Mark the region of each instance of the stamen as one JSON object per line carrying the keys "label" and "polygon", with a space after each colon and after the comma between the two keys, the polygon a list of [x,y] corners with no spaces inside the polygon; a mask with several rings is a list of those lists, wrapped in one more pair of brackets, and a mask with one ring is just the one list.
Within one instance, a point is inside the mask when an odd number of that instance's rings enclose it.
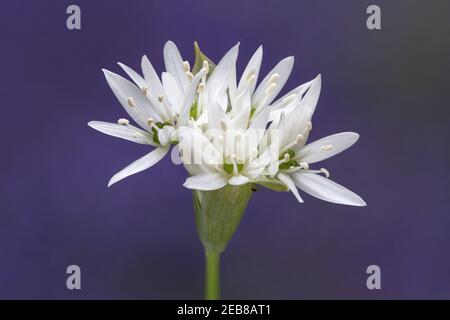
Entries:
{"label": "stamen", "polygon": [[304,136],[302,134],[298,134],[296,138],[296,144],[302,144],[304,140]]}
{"label": "stamen", "polygon": [[202,93],[203,92],[205,88],[205,84],[204,83],[200,83],[198,86],[198,93]]}
{"label": "stamen", "polygon": [[129,97],[127,101],[129,106],[132,107],[136,107],[136,104],[133,98],[131,97]]}
{"label": "stamen", "polygon": [[150,126],[152,126],[153,122],[154,124],[154,119],[150,117],[150,118],[147,119],[147,124]]}
{"label": "stamen", "polygon": [[290,161],[290,156],[287,152],[286,154],[285,152],[284,157],[281,161],[281,163],[285,163]]}
{"label": "stamen", "polygon": [[148,87],[143,87],[142,90],[144,95],[147,96],[149,90]]}
{"label": "stamen", "polygon": [[164,101],[164,97],[165,96],[161,95],[159,96],[158,97],[158,101],[162,103]]}
{"label": "stamen", "polygon": [[194,76],[190,71],[189,71],[185,72],[185,73],[189,80],[191,80],[195,77]]}
{"label": "stamen", "polygon": [[310,121],[308,121],[306,125],[309,132],[310,131],[312,130],[312,122]]}
{"label": "stamen", "polygon": [[188,61],[186,60],[187,61],[183,61],[183,67],[185,72],[191,71],[190,70],[190,65]]}
{"label": "stamen", "polygon": [[265,93],[266,95],[270,95],[275,89],[277,86],[277,84],[276,83],[272,83],[266,88]]}
{"label": "stamen", "polygon": [[252,75],[246,79],[249,84],[251,84],[255,81],[256,77],[254,74]]}
{"label": "stamen", "polygon": [[206,71],[207,74],[209,71],[209,64],[207,60],[203,60],[202,66]]}
{"label": "stamen", "polygon": [[299,165],[302,169],[307,170],[309,170],[309,164],[305,162],[301,162]]}
{"label": "stamen", "polygon": [[129,124],[129,120],[128,120],[124,118],[119,118],[121,119],[118,119],[117,123],[120,125],[127,125]]}
{"label": "stamen", "polygon": [[133,135],[134,138],[137,138],[142,137],[142,133],[140,132],[135,132]]}
{"label": "stamen", "polygon": [[247,80],[248,80],[255,75],[255,70],[253,69],[247,74],[246,79]]}
{"label": "stamen", "polygon": [[320,170],[323,174],[324,172],[325,177],[328,178],[330,177],[330,174],[328,170],[324,168],[321,168]]}
{"label": "stamen", "polygon": [[270,78],[269,83],[275,83],[280,79],[280,75],[278,73],[274,73]]}

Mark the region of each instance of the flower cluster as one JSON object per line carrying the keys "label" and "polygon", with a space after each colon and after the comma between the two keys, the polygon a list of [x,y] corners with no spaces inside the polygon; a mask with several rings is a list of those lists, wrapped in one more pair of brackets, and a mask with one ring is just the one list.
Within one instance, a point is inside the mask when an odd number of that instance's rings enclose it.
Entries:
{"label": "flower cluster", "polygon": [[321,76],[299,86],[280,98],[276,99],[293,69],[294,57],[282,59],[257,86],[263,51],[262,46],[256,50],[238,81],[236,73],[236,63],[239,45],[233,46],[216,65],[196,47],[196,61],[192,68],[189,62],[183,60],[179,51],[173,42],[169,41],[164,48],[165,71],[160,79],[146,55],[142,59],[142,76],[124,64],[118,63],[134,83],[110,71],[103,70],[107,81],[115,95],[131,118],[140,128],[134,126],[126,119],[120,119],[115,123],[92,121],[89,126],[108,135],[155,147],[153,151],[129,165],[111,178],[109,186],[131,175],[149,168],[163,158],[173,145],[172,155],[178,155],[189,174],[184,186],[191,189],[207,191],[219,189],[229,185],[259,184],[277,191],[291,191],[299,201],[303,202],[297,188],[317,198],[336,203],[359,206],[364,206],[365,202],[356,194],[329,179],[329,172],[325,168],[311,169],[311,165],[328,158],[348,148],[358,140],[359,135],[352,132],[338,133],[307,144],[309,133],[312,129],[312,118],[321,90]]}

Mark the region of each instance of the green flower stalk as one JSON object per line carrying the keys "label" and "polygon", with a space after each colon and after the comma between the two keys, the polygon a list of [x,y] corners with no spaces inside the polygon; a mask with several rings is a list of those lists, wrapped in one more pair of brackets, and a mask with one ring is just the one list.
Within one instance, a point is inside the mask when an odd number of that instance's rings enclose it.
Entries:
{"label": "green flower stalk", "polygon": [[197,230],[205,251],[206,265],[205,288],[205,299],[219,299],[220,269],[220,256],[236,231],[252,194],[252,188],[250,184],[241,186],[233,186],[229,185],[217,190],[209,191],[205,191],[193,190],[193,201],[195,210],[196,224]]}
{"label": "green flower stalk", "polygon": [[260,185],[275,191],[290,191],[299,202],[304,202],[297,189],[317,198],[334,203],[357,206],[366,206],[364,200],[353,192],[329,179],[330,173],[326,168],[312,169],[312,165],[340,153],[354,144],[359,138],[358,133],[348,132],[338,133],[307,144],[312,125],[312,118],[321,92],[321,75],[295,88],[275,101],[293,69],[294,57],[288,57],[280,61],[257,85],[262,59],[263,50],[260,46],[251,58],[238,81],[236,74],[236,61],[238,56],[239,44],[230,49],[216,65],[194,43],[195,61],[192,68],[189,62],[182,59],[180,52],[173,42],[169,41],[164,47],[165,70],[160,78],[146,56],[142,58],[142,76],[124,64],[118,63],[133,82],[107,70],[103,70],[107,81],[116,97],[137,126],[132,125],[128,119],[122,118],[115,123],[92,121],[88,125],[103,133],[154,148],[151,152],[122,169],[109,180],[108,187],[129,176],[152,167],[172,150],[172,160],[181,160],[189,175],[183,185],[192,190],[197,232],[205,250],[205,299],[220,299],[220,257],[237,229],[252,194],[253,189]]}

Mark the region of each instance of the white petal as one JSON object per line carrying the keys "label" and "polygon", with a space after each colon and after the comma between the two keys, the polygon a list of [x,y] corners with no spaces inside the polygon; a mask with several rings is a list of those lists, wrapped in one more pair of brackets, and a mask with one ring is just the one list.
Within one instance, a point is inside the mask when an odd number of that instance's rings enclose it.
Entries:
{"label": "white petal", "polygon": [[211,100],[207,107],[208,125],[208,129],[215,129],[220,130],[225,129],[221,127],[222,120],[226,119],[226,114],[224,110],[222,108],[217,100]]}
{"label": "white petal", "polygon": [[301,101],[302,106],[305,110],[310,116],[311,118],[314,113],[320,95],[321,89],[321,75],[319,74],[316,78],[312,80],[308,90]]}
{"label": "white petal", "polygon": [[294,185],[294,181],[291,178],[291,177],[282,173],[279,173],[278,176],[279,179],[288,186],[289,190],[293,193],[297,200],[301,203],[303,203],[303,200],[299,194],[295,184]]}
{"label": "white petal", "polygon": [[[141,90],[128,80],[118,75],[107,70],[103,69],[106,79],[116,97],[133,120],[143,128],[149,128],[147,121],[147,119],[151,117],[157,121],[161,121],[161,117],[147,98],[146,98]],[[136,106],[131,106],[128,104],[130,96],[134,101]]]}
{"label": "white petal", "polygon": [[236,175],[238,176],[234,176],[229,179],[228,182],[231,185],[242,185],[247,183],[251,180],[250,179],[242,175]]}
{"label": "white petal", "polygon": [[238,93],[242,92],[248,84],[248,79],[252,74],[255,76],[253,81],[249,86],[249,91],[251,95],[253,94],[255,89],[259,74],[262,60],[263,52],[262,46],[260,46],[253,55],[243,73],[238,86]]}
{"label": "white petal", "polygon": [[147,169],[149,168],[158,162],[166,155],[169,150],[169,146],[164,148],[157,148],[148,154],[132,163],[120,171],[111,178],[108,184],[108,187],[121,180],[129,176]]}
{"label": "white petal", "polygon": [[233,113],[233,109],[230,114],[231,117],[230,124],[231,127],[228,129],[238,129],[247,130],[251,111],[251,97],[250,93],[248,89],[245,89],[237,98],[233,107],[234,111]]}
{"label": "white petal", "polygon": [[305,192],[317,198],[334,203],[357,206],[367,206],[363,199],[356,194],[342,186],[326,178],[314,173],[300,171],[295,173],[291,174],[296,185]]}
{"label": "white petal", "polygon": [[295,158],[301,160],[302,162],[313,163],[318,162],[333,156],[345,150],[354,144],[359,138],[359,134],[352,132],[345,132],[331,135],[313,142],[307,145],[300,149]]}
{"label": "white petal", "polygon": [[182,90],[179,86],[177,82],[171,74],[167,72],[163,72],[162,75],[162,81],[164,90],[169,100],[175,111],[179,114],[180,114],[183,105],[184,99],[184,94]]}
{"label": "white petal", "polygon": [[105,134],[138,143],[142,144],[157,145],[153,142],[153,138],[151,134],[145,131],[131,125],[121,125],[113,123],[104,122],[98,121],[92,121],[87,124],[94,129],[99,131]]}
{"label": "white petal", "polygon": [[141,65],[144,76],[149,88],[149,94],[154,96],[155,97],[164,96],[165,98],[165,93],[161,82],[157,74],[149,60],[145,54],[142,58]]}
{"label": "white petal", "polygon": [[223,187],[227,184],[227,180],[224,176],[219,173],[213,173],[209,174],[204,174],[193,176],[188,178],[183,185],[187,188],[191,189],[202,190],[206,191],[215,190],[219,189]]}
{"label": "white petal", "polygon": [[206,71],[207,70],[203,69],[202,70],[198,72],[192,80],[187,91],[181,111],[180,116],[178,122],[179,122],[179,126],[183,126],[187,125],[189,119],[190,111],[192,106],[199,82],[206,72]]}
{"label": "white petal", "polygon": [[230,77],[237,59],[238,54],[239,44],[237,44],[227,52],[214,69],[207,82],[208,100],[216,100],[218,95],[222,95],[226,94],[226,90],[229,84]]}
{"label": "white petal", "polygon": [[[294,63],[294,57],[287,57],[278,63],[269,73],[263,80],[257,88],[252,100],[252,106],[256,107],[257,111],[258,111],[263,107],[270,104],[278,94],[281,90],[288,79],[292,70]],[[266,97],[266,90],[270,79],[276,72],[279,76],[275,89]]]}
{"label": "white petal", "polygon": [[280,98],[271,105],[271,111],[276,110],[280,108],[284,105],[283,100],[289,96],[293,95],[291,94],[295,94],[301,98],[302,98],[304,94],[309,88],[312,82],[313,81],[309,81],[309,82],[302,84],[299,86],[290,91],[286,94]]}
{"label": "white petal", "polygon": [[183,65],[183,61],[180,53],[177,47],[172,41],[168,41],[165,45],[163,51],[166,70],[171,73],[178,83],[183,92],[186,92],[189,84]]}
{"label": "white petal", "polygon": [[127,66],[119,62],[118,64],[127,74],[135,83],[141,90],[145,88],[146,86],[146,82],[144,78],[135,71]]}

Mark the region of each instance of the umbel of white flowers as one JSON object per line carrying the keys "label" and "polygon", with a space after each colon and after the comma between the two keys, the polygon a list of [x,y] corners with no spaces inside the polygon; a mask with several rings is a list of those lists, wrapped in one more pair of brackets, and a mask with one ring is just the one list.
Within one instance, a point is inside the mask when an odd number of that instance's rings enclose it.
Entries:
{"label": "umbel of white flowers", "polygon": [[[169,40],[164,47],[165,70],[160,78],[146,56],[142,58],[142,76],[124,64],[118,63],[133,82],[107,70],[103,70],[109,86],[130,117],[139,127],[132,125],[129,120],[123,118],[114,123],[95,121],[89,122],[89,126],[106,134],[153,147],[152,151],[115,174],[109,181],[109,186],[131,175],[152,167],[166,155],[172,146],[180,155],[189,176],[183,186],[194,190],[194,202],[198,232],[207,253],[208,268],[218,262],[218,257],[234,233],[256,184],[278,191],[291,191],[299,202],[303,202],[298,189],[317,198],[334,203],[358,206],[367,205],[358,195],[329,179],[329,171],[324,168],[313,169],[312,165],[337,154],[352,146],[359,138],[358,133],[346,132],[334,134],[311,143],[307,143],[309,134],[312,129],[312,117],[319,98],[321,87],[321,76],[295,88],[275,101],[293,69],[294,57],[288,57],[282,60],[258,83],[263,51],[261,46],[255,51],[239,80],[236,73],[236,61],[238,56],[239,44],[230,49],[216,65],[202,53],[195,42],[196,59],[192,69],[189,62],[183,59],[175,44]],[[207,285],[207,298],[217,297],[217,289]],[[212,276],[207,274],[207,283],[219,281]]]}

